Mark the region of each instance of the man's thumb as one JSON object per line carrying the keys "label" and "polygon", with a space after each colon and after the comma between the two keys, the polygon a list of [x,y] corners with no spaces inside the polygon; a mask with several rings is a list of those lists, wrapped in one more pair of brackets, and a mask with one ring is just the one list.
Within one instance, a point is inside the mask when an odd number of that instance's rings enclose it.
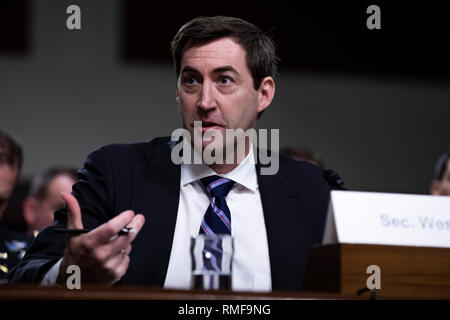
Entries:
{"label": "man's thumb", "polygon": [[78,202],[76,198],[71,194],[66,192],[62,192],[61,197],[64,201],[66,205],[67,211],[67,228],[72,229],[83,229],[83,227],[81,215],[81,210]]}

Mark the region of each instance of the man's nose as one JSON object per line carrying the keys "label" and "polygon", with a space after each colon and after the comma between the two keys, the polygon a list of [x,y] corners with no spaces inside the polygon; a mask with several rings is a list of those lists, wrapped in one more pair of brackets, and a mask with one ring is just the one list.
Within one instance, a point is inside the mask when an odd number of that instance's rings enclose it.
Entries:
{"label": "man's nose", "polygon": [[213,86],[210,82],[204,81],[200,94],[198,102],[198,108],[202,110],[203,111],[209,111],[215,108],[216,108],[216,97],[215,92]]}

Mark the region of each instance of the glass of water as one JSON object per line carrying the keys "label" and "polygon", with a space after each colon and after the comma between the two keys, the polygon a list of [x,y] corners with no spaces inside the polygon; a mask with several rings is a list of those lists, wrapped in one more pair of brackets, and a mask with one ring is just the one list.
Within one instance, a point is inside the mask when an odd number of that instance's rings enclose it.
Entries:
{"label": "glass of water", "polygon": [[213,236],[209,236],[204,234],[200,234],[196,237],[191,237],[191,244],[192,270],[191,288],[195,289],[210,290],[231,290],[232,272],[232,262],[234,249],[233,244],[233,239],[231,235],[222,234]]}

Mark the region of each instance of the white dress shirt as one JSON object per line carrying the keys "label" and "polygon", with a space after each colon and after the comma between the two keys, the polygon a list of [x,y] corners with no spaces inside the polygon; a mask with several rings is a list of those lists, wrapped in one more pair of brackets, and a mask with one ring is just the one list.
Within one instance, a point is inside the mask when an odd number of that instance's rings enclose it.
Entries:
{"label": "white dress shirt", "polygon": [[[249,154],[235,169],[228,173],[218,175],[236,181],[226,198],[227,204],[230,210],[232,235],[234,239],[234,253],[232,267],[232,289],[236,291],[271,291],[271,275],[267,236],[255,165],[250,160],[253,155],[253,148],[250,148]],[[210,198],[199,179],[217,174],[205,164],[181,164],[180,198],[174,236],[167,274],[165,279],[164,288],[190,289],[191,274],[190,238],[198,235],[203,217],[210,203]]]}
{"label": "white dress shirt", "polygon": [[[250,148],[249,154],[235,169],[228,173],[218,175],[236,181],[226,198],[227,204],[230,210],[231,216],[232,235],[234,239],[234,253],[232,267],[232,290],[237,291],[271,291],[271,275],[267,236],[255,165],[250,160],[253,155],[253,148]],[[205,164],[181,164],[180,195],[177,218],[169,264],[163,288],[180,289],[189,289],[191,282],[191,271],[190,238],[198,235],[203,217],[210,203],[210,198],[199,179],[217,174]],[[61,259],[46,273],[40,285],[54,285],[58,276]]]}

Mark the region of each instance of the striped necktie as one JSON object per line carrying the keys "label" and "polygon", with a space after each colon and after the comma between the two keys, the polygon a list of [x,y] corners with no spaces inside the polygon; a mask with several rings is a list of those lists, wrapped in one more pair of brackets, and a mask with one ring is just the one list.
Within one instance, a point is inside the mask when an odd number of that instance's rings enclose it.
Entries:
{"label": "striped necktie", "polygon": [[231,215],[225,199],[235,182],[227,178],[216,176],[212,176],[201,179],[201,180],[211,197],[210,203],[204,216],[200,229],[200,233],[202,233],[213,236],[217,234],[231,234]]}

